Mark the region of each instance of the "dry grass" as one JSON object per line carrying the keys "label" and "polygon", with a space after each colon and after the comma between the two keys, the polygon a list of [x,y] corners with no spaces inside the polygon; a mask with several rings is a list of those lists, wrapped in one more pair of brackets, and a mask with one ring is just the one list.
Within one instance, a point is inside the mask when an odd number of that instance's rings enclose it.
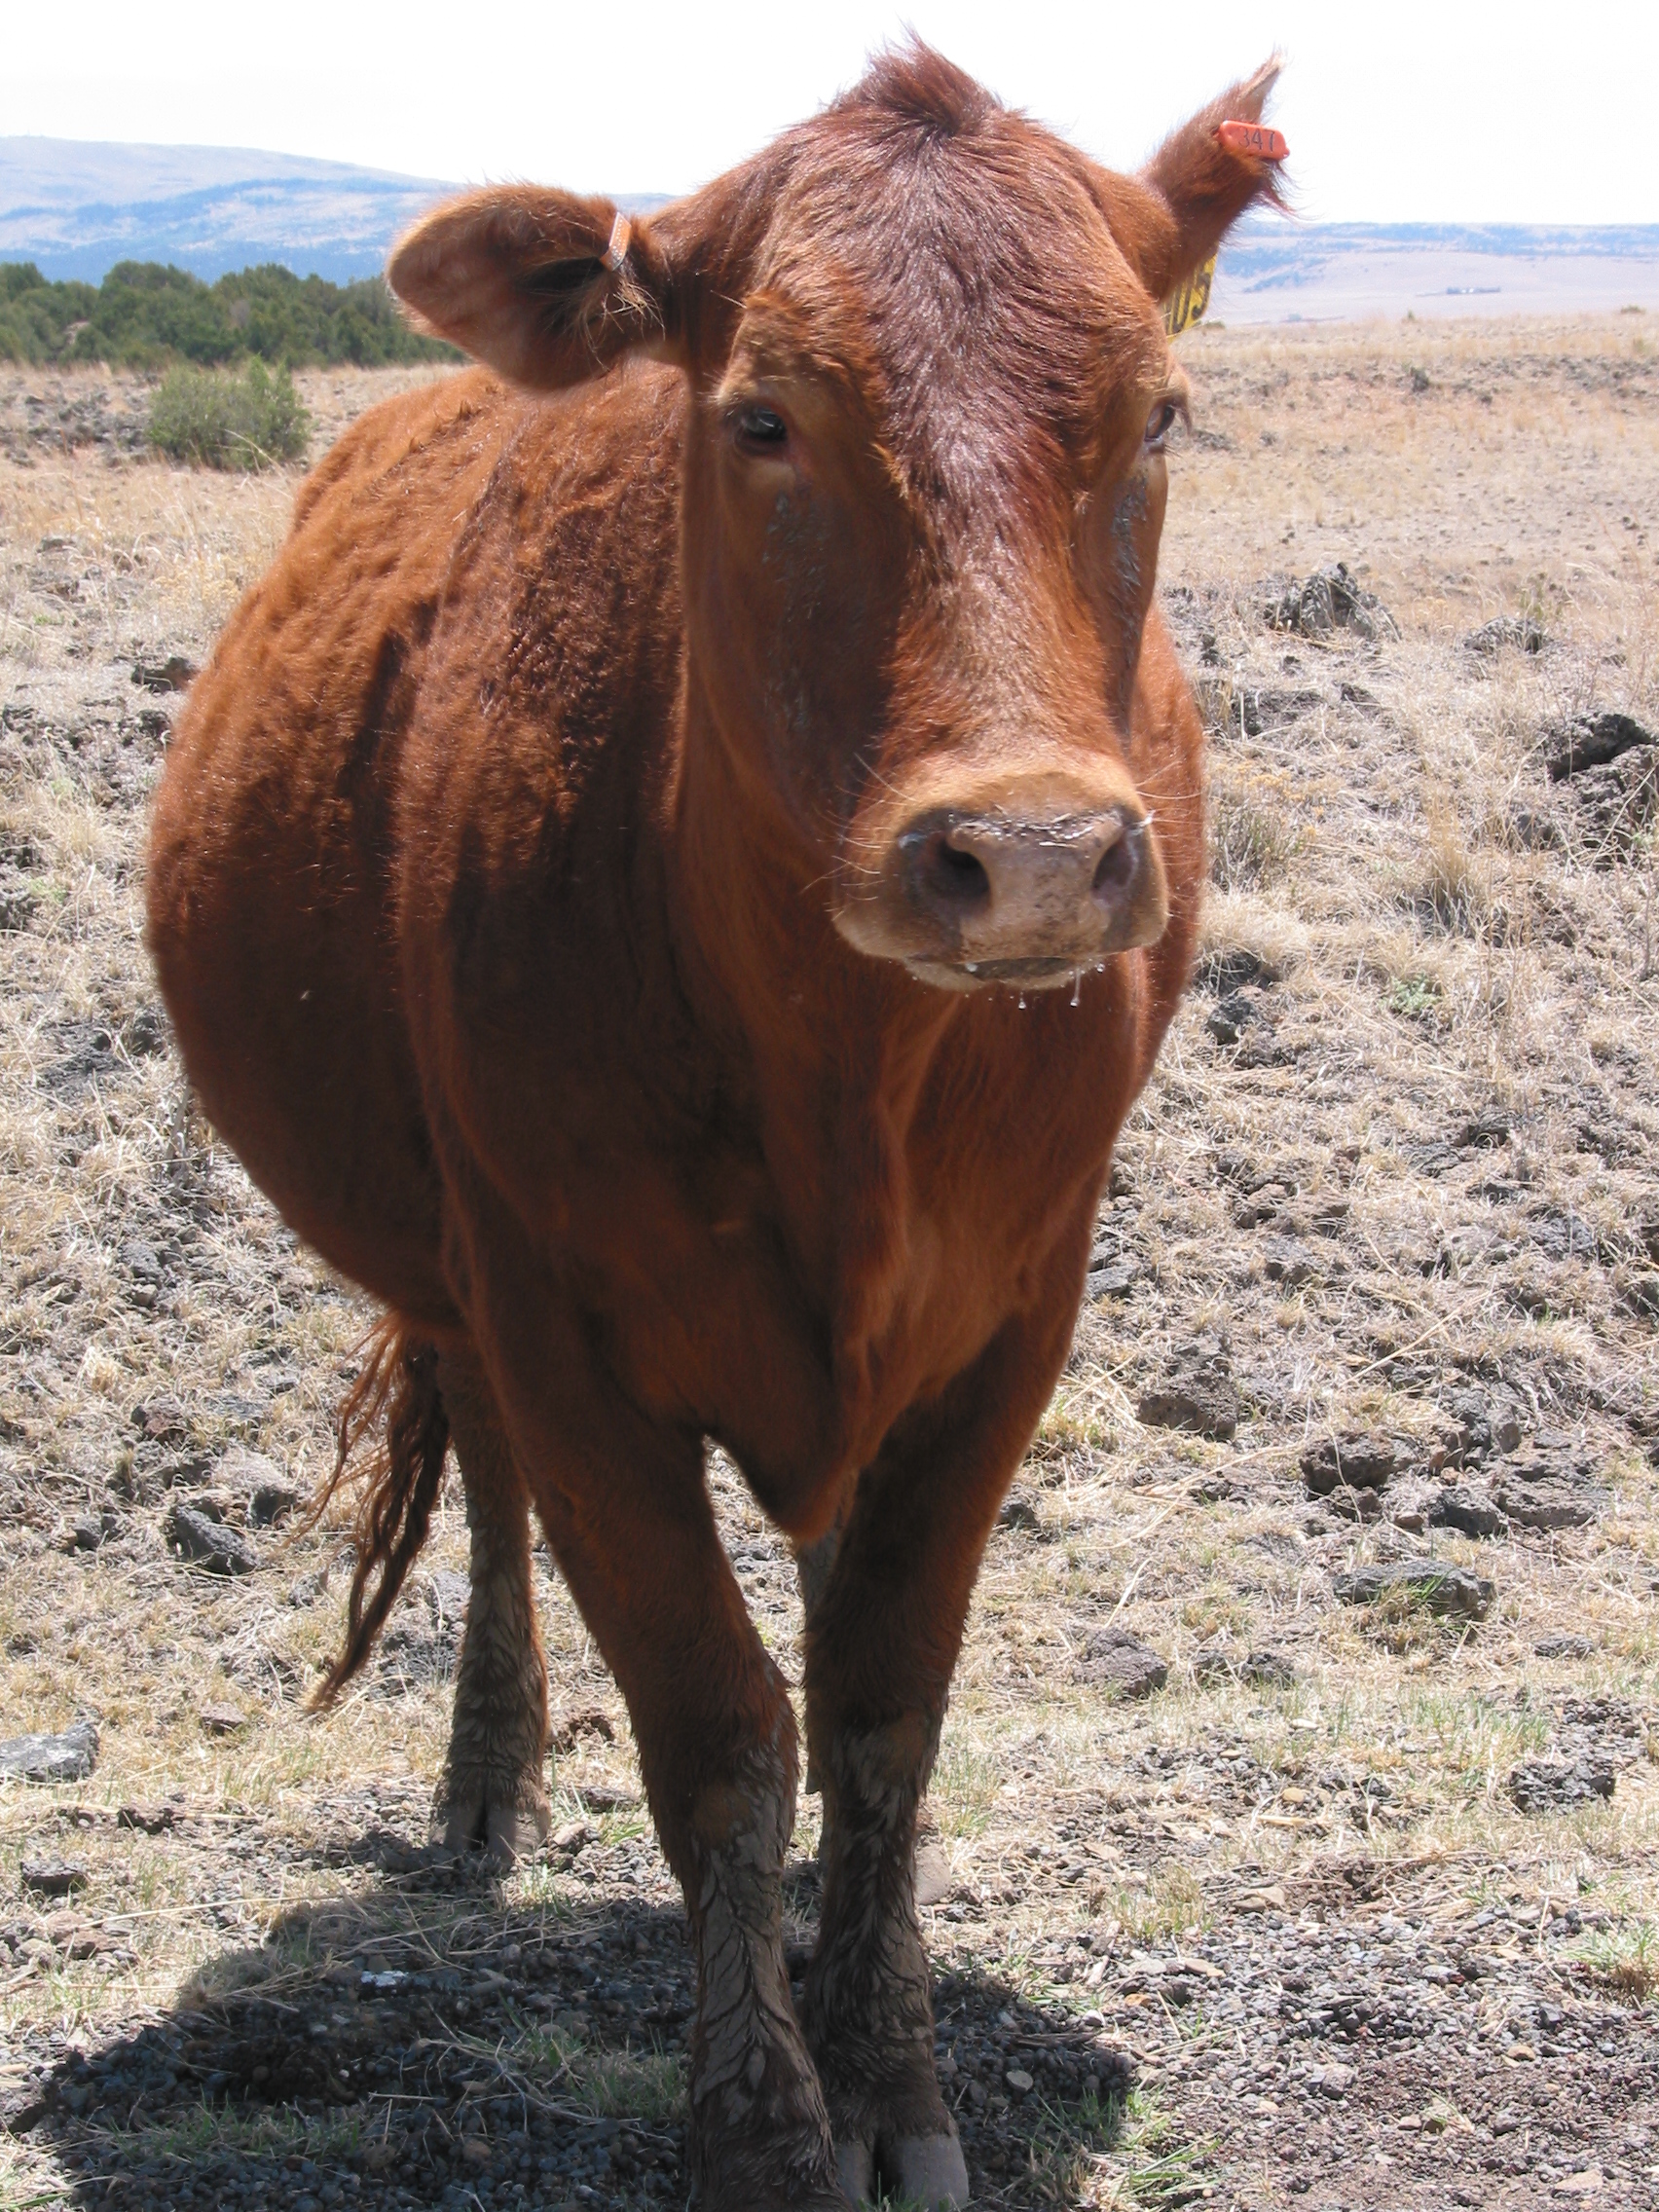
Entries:
{"label": "dry grass", "polygon": [[[991,2093],[976,2106],[980,2194],[1006,2204],[1278,2203],[1294,2178],[1313,2204],[1442,2204],[1454,2163],[1493,2205],[1532,2201],[1495,2109],[1517,2081],[1560,2083],[1545,2148],[1590,2124],[1617,2202],[1657,2202],[1639,2053],[1651,2051],[1659,1865],[1658,1366],[1642,1298],[1658,1226],[1659,987],[1651,846],[1598,854],[1540,767],[1540,733],[1567,714],[1615,705],[1659,727],[1659,363],[1639,327],[1604,323],[1189,335],[1202,437],[1177,460],[1163,571],[1174,620],[1217,726],[1210,959],[1260,1018],[1221,1046],[1195,990],[1124,1144],[1109,1220],[1134,1280],[1084,1309],[1074,1357],[982,1573],[932,1794],[956,1891],[930,1928],[944,2017],[1026,2005],[1061,2026],[1100,2011],[1142,2069],[1127,2111]],[[300,1708],[340,1614],[334,1537],[268,1540],[261,1572],[228,1588],[171,1560],[161,1535],[169,1453],[208,1462],[238,1434],[309,1482],[363,1313],[286,1236],[185,1100],[170,1053],[154,1049],[136,910],[143,796],[160,750],[127,676],[133,657],[200,652],[280,534],[294,478],[228,479],[16,447],[0,474],[0,854],[34,892],[26,928],[0,939],[0,1139],[6,1221],[0,1329],[0,1707],[20,1729],[97,1713],[104,1748],[91,1782],[55,1792],[0,1786],[0,1921],[39,1922],[17,1867],[47,1845],[87,1862],[79,1924],[115,1933],[97,1956],[0,1954],[0,2041],[28,2056],[99,2041],[251,1981],[310,2005],[366,1928],[459,1959],[480,1944],[477,1901],[399,1893],[352,1849],[377,1827],[417,1834],[448,1721],[444,1682],[384,1670],[320,1722]],[[1375,2095],[1321,2102],[1276,1995],[1291,1961],[1340,1941],[1386,1958],[1390,1920],[1446,1951],[1490,1940],[1498,1958],[1428,2086],[1377,2055]],[[669,1883],[645,1835],[627,1721],[568,1600],[549,1578],[543,1604],[560,1708],[608,1717],[559,1761],[560,1819],[590,1823],[588,1846],[517,1876],[489,1910],[553,1943],[604,1914],[673,1914]],[[1485,1540],[1419,1526],[1457,1390],[1507,1390],[1528,1433],[1590,1470],[1601,1500],[1589,1526]],[[673,2131],[680,2086],[674,2054],[556,2039],[500,2057],[550,2097]],[[1398,641],[1303,640],[1263,627],[1265,583],[1342,558],[1394,612]],[[1332,1602],[1344,1567],[1427,1549],[1497,1581],[1485,1623]],[[1202,1332],[1226,1339],[1243,1416],[1229,1444],[1141,1426],[1139,1390]],[[209,2111],[186,2166],[232,2142],[356,2158],[380,2109],[368,2101]],[[1299,1454],[1343,1427],[1392,1434],[1402,1460],[1379,1520],[1347,1519],[1304,1493]],[[723,1515],[763,1633],[788,1671],[799,1658],[788,1567],[727,1471],[715,1470]],[[1511,1771],[1583,1743],[1617,1764],[1613,1796],[1539,1815],[1517,1809]],[[1089,1636],[1127,1628],[1169,1664],[1167,1688],[1126,1708],[1082,1683]],[[1522,1984],[1604,2023],[1504,2072]],[[0,2194],[70,2193],[46,2131],[0,2142]],[[1550,649],[1480,660],[1460,641],[1493,614],[1541,618]],[[186,1826],[152,1837],[114,1825],[121,1804],[166,1796],[189,1810]],[[185,1408],[177,1446],[137,1438],[130,1409],[166,1394]],[[336,425],[381,385],[342,375],[304,393]],[[1136,1960],[1199,1961],[1186,2009]],[[131,1242],[164,1250],[160,1297],[135,1304]],[[451,1496],[425,1565],[459,1567],[464,1536]],[[1554,811],[1560,843],[1519,841],[1516,806]],[[113,1042],[86,1078],[63,1071],[99,1027]],[[1278,1687],[1236,1671],[1264,1649],[1286,1663]],[[86,1517],[110,1519],[102,1549],[67,1549]],[[212,1736],[199,1715],[224,1705],[247,1725]],[[1508,1141],[1459,1142],[1484,1116]]]}

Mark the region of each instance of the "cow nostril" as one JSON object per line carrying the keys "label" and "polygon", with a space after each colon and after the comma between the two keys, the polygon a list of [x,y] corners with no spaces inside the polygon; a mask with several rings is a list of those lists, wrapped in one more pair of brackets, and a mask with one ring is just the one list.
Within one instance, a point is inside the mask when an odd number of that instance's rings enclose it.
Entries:
{"label": "cow nostril", "polygon": [[1135,867],[1134,832],[1126,830],[1104,851],[1095,868],[1091,888],[1096,895],[1120,891],[1126,887],[1133,875]]}
{"label": "cow nostril", "polygon": [[930,893],[943,903],[960,907],[981,903],[989,899],[991,886],[986,869],[976,855],[952,844],[946,834],[942,833],[930,840],[923,862],[923,880]]}

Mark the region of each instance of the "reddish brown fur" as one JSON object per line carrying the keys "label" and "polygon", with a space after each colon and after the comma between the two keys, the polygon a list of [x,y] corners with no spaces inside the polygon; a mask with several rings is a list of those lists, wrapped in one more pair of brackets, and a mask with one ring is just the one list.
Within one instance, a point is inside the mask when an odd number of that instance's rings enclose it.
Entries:
{"label": "reddish brown fur", "polygon": [[[346,434],[304,490],[290,539],[198,682],[158,800],[150,886],[152,945],[184,1052],[208,1111],[289,1219],[469,1383],[477,1466],[520,1467],[556,1556],[628,1699],[663,1847],[684,1882],[703,1960],[692,2129],[702,2188],[717,2205],[830,2205],[829,2126],[855,2190],[873,2165],[942,2204],[966,2186],[919,2034],[929,2008],[906,1886],[912,1827],[985,1534],[1064,1359],[1110,1148],[1185,983],[1201,880],[1200,726],[1152,595],[1164,469],[1152,430],[1177,397],[1156,298],[1204,257],[1272,172],[1214,144],[1221,113],[1259,114],[1266,73],[1169,142],[1141,180],[1112,178],[926,53],[912,50],[734,174],[640,226],[623,271],[603,267],[610,203],[535,191],[481,195],[436,214],[394,257],[392,279],[424,316],[536,394],[476,370],[378,410]],[[808,1732],[827,1796],[827,1900],[804,2047],[779,1984],[776,1874],[794,1791],[793,1723],[718,1542],[701,1476],[712,1437],[797,1544],[844,1529],[808,1635]],[[372,1534],[358,1573],[401,1571],[390,1537]],[[987,973],[1053,979],[1079,982],[1023,999]]]}

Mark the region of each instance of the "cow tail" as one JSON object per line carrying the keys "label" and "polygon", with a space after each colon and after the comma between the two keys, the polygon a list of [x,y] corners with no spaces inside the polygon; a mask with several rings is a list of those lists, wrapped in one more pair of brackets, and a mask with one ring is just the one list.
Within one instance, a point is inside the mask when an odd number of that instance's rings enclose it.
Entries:
{"label": "cow tail", "polygon": [[[334,1468],[310,1513],[313,1527],[348,1478],[359,1494],[352,1537],[355,1556],[349,1599],[345,1645],[310,1702],[313,1711],[326,1708],[364,1663],[410,1568],[424,1545],[443,1477],[450,1426],[439,1388],[437,1350],[388,1315],[367,1339],[367,1358],[340,1412]],[[372,1453],[355,1467],[351,1463],[360,1444],[373,1435]]]}

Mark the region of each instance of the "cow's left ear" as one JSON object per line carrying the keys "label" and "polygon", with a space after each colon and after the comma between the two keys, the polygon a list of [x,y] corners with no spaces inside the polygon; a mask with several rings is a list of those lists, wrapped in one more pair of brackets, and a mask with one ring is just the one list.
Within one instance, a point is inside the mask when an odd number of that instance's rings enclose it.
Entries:
{"label": "cow's left ear", "polygon": [[629,351],[660,346],[670,317],[667,273],[646,221],[626,217],[608,200],[526,187],[477,192],[440,207],[398,242],[387,267],[388,282],[419,322],[522,386],[544,390],[566,387],[604,373]]}
{"label": "cow's left ear", "polygon": [[1231,226],[1252,204],[1285,205],[1281,186],[1282,141],[1273,133],[1251,133],[1222,131],[1228,123],[1260,124],[1267,99],[1281,70],[1276,55],[1247,80],[1235,85],[1171,135],[1135,178],[1094,168],[1089,184],[1119,245],[1153,300],[1162,302],[1211,258]]}

